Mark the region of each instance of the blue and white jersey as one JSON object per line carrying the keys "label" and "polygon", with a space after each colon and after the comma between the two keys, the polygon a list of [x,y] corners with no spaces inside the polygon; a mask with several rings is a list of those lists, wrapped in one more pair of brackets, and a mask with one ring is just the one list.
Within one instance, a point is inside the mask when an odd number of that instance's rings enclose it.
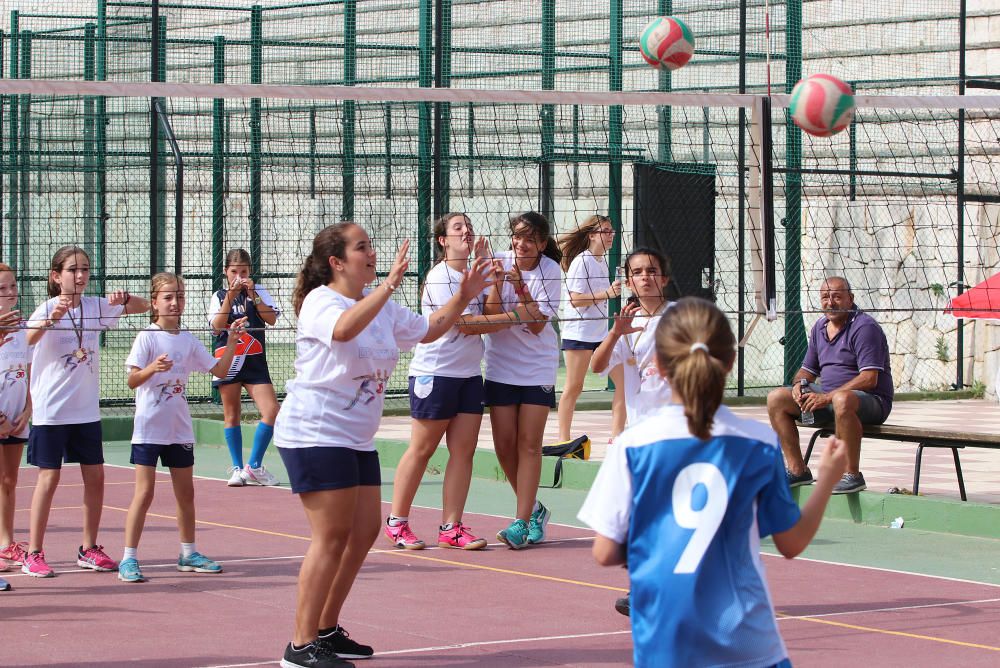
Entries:
{"label": "blue and white jersey", "polygon": [[626,546],[631,585],[631,615],[635,666],[773,666],[788,657],[779,634],[759,552],[759,537],[790,530],[801,515],[787,485],[782,456],[775,433],[767,425],[737,417],[723,405],[716,413],[710,441],[701,441],[690,434],[682,406],[670,403],[621,434],[610,449],[578,517],[600,534]]}

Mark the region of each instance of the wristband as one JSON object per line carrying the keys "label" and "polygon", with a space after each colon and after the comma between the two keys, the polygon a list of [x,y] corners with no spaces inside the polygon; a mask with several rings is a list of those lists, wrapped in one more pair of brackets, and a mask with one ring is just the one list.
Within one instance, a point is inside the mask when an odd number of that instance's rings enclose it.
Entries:
{"label": "wristband", "polygon": [[131,298],[131,294],[128,294],[127,292],[126,297],[122,305],[126,307],[128,303]]}
{"label": "wristband", "polygon": [[394,291],[399,287],[393,285],[387,281],[386,280],[383,284],[390,295],[394,293]]}
{"label": "wristband", "polygon": [[517,310],[515,310],[511,312],[514,316],[514,317],[517,322],[521,322],[521,318]]}

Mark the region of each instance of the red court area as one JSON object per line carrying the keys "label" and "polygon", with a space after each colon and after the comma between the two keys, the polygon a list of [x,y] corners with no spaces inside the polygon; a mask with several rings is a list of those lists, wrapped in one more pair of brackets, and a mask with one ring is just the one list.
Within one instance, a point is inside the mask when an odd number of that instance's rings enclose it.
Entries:
{"label": "red court area", "polygon": [[[162,474],[138,555],[148,582],[125,585],[112,573],[83,572],[74,565],[81,513],[82,488],[78,469],[67,466],[55,500],[45,550],[58,577],[39,580],[13,572],[5,574],[16,590],[0,594],[0,645],[5,665],[84,666],[275,666],[292,631],[297,571],[309,539],[299,501],[284,488],[229,488],[219,480],[197,479],[198,549],[223,563],[226,572],[217,576],[180,573],[174,568],[178,545],[169,477]],[[417,552],[396,550],[380,539],[362,570],[340,622],[356,640],[375,646],[376,657],[361,666],[608,666],[632,664],[628,620],[614,612],[613,603],[628,588],[625,570],[600,568],[591,560],[589,531],[552,524],[548,543],[516,553],[494,542],[482,553],[432,548]],[[841,666],[861,660],[867,665],[996,665],[1000,656],[1000,587],[824,563],[765,557],[780,626],[795,664],[806,666]],[[104,520],[100,539],[114,559],[120,558],[125,514],[132,492],[132,470],[108,466]],[[26,527],[34,469],[22,469],[15,524],[19,531]],[[503,525],[503,518],[467,514],[466,522],[486,537]],[[415,509],[411,521],[419,527],[433,527],[439,516],[435,509]]]}

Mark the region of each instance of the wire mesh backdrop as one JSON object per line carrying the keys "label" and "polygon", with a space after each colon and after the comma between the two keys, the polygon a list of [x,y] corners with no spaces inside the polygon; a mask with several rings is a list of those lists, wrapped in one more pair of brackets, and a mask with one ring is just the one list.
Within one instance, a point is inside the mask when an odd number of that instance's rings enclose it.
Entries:
{"label": "wire mesh backdrop", "polygon": [[[758,309],[750,173],[761,154],[752,145],[748,100],[721,93],[775,94],[773,160],[778,320],[754,328],[732,379],[733,393],[762,393],[793,375],[805,350],[805,332],[817,316],[819,281],[833,272],[849,278],[858,302],[887,328],[897,390],[929,390],[982,381],[993,330],[965,342],[955,319],[942,313],[950,294],[994,273],[998,264],[998,103],[979,90],[971,103],[950,98],[968,72],[989,83],[987,9],[960,16],[960,3],[865,4],[838,15],[825,3],[702,0],[687,2],[489,1],[199,3],[161,2],[154,31],[150,2],[81,2],[59,4],[0,2],[0,11],[10,10],[10,30],[0,34],[0,61],[9,80],[0,88],[2,255],[17,270],[24,312],[43,301],[48,264],[56,247],[73,242],[88,250],[94,264],[91,293],[121,288],[145,294],[151,274],[181,258],[189,296],[184,324],[208,340],[208,300],[222,282],[224,253],[240,246],[251,252],[254,279],[274,295],[284,314],[268,337],[268,359],[278,393],[292,374],[294,321],[289,304],[295,276],[317,230],[345,218],[359,221],[377,241],[380,271],[386,270],[401,239],[411,239],[412,275],[395,298],[417,309],[417,286],[433,260],[425,221],[443,211],[465,211],[497,251],[507,247],[510,215],[539,209],[564,233],[593,213],[608,214],[621,233],[609,257],[613,266],[633,247],[639,220],[657,220],[651,241],[677,260],[708,241],[709,261],[674,282],[690,293],[708,290],[729,314],[741,338]],[[805,137],[788,121],[783,97],[804,71],[826,71],[850,81],[861,96],[852,128],[829,140]],[[698,41],[694,60],[678,72],[654,71],[639,59],[634,38],[652,16],[671,13],[688,21]],[[121,363],[144,318],[133,316],[103,338],[102,402],[131,402]],[[639,210],[637,194],[645,168],[669,175],[677,191],[664,211]],[[47,89],[41,80],[169,83],[153,89]],[[184,162],[182,246],[175,249],[177,166],[165,126],[169,124]],[[292,94],[273,87],[293,84],[354,86],[367,92],[362,100],[325,92]],[[150,95],[162,99],[163,119],[151,161]],[[191,92],[183,84],[267,85],[259,91]],[[209,398],[209,379],[198,378],[189,387],[191,401]],[[515,91],[559,91],[542,100],[513,102]],[[388,389],[405,391],[406,355]],[[667,92],[700,97],[656,98],[621,91]],[[154,40],[159,54],[156,73],[150,67]],[[910,95],[889,103],[883,94]]]}

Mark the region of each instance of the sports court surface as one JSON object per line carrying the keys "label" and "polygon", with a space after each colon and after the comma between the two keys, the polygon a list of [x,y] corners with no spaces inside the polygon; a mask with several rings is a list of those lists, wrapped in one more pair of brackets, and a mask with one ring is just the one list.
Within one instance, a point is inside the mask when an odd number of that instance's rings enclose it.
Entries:
{"label": "sports court surface", "polygon": [[[220,576],[176,572],[177,537],[169,478],[162,474],[138,555],[149,582],[121,584],[114,573],[81,572],[75,565],[82,488],[77,468],[67,466],[55,500],[45,552],[59,577],[43,581],[8,572],[15,591],[0,595],[0,642],[7,665],[82,666],[274,666],[291,634],[297,570],[307,545],[307,528],[298,500],[283,488],[227,488],[219,478],[212,446],[204,446],[197,473],[216,477],[196,480],[199,549],[225,565]],[[515,553],[493,541],[484,553],[434,549],[417,552],[396,550],[380,538],[362,570],[340,621],[356,639],[376,647],[375,666],[611,666],[631,664],[629,625],[611,606],[628,587],[624,570],[596,567],[590,556],[589,531],[572,525],[585,493],[575,490],[542,490],[541,499],[553,509],[554,522],[545,545]],[[803,560],[788,561],[768,554],[764,558],[783,635],[794,663],[805,666],[881,665],[994,666],[1000,661],[1000,570],[1000,541],[827,521]],[[109,465],[101,540],[114,558],[120,557],[125,512],[132,493],[132,472],[127,466]],[[492,537],[514,502],[505,484],[474,478],[466,522],[480,535]],[[410,522],[426,541],[437,521],[440,475],[427,475]],[[25,526],[35,471],[24,467],[18,493],[17,527]],[[108,462],[127,462],[127,443],[108,444]],[[382,479],[390,482],[393,471],[386,468]]]}

